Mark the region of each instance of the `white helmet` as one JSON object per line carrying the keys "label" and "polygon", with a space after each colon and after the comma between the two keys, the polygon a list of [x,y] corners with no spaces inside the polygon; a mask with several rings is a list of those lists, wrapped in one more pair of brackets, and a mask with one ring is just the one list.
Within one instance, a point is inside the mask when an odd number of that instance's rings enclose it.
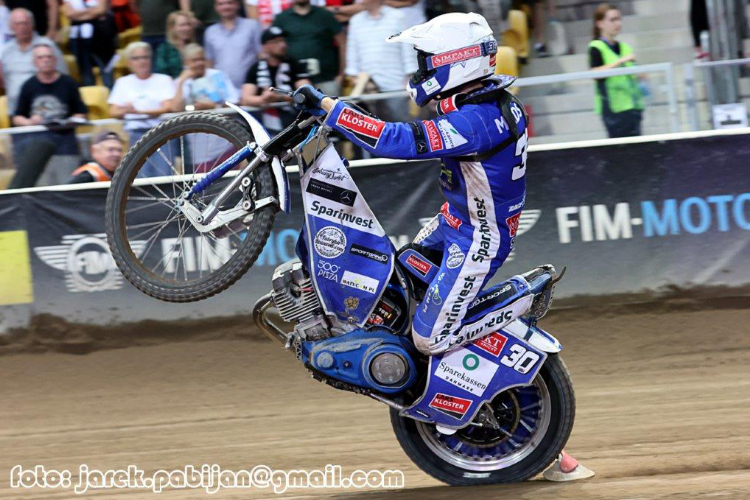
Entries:
{"label": "white helmet", "polygon": [[495,68],[495,55],[497,51],[497,43],[487,22],[483,16],[475,13],[451,13],[439,16],[425,23],[417,25],[387,39],[388,42],[412,43],[417,51],[419,68],[407,84],[407,88],[412,98],[420,107],[439,96],[447,97],[452,89],[456,89],[469,82],[480,80],[493,75]]}

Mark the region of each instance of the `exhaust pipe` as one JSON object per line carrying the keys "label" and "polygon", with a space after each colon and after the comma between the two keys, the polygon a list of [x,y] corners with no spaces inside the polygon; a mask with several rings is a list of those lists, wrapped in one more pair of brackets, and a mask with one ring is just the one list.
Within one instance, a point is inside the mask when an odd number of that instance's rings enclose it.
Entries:
{"label": "exhaust pipe", "polygon": [[266,312],[273,306],[272,296],[270,293],[265,295],[258,300],[253,308],[253,319],[256,326],[271,339],[277,341],[286,347],[289,336],[266,317]]}

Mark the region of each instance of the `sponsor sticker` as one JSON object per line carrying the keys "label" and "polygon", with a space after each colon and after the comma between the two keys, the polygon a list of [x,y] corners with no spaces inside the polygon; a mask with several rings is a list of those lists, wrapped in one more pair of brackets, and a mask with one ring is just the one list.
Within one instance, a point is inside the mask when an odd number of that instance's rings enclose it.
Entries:
{"label": "sponsor sticker", "polygon": [[499,333],[496,332],[479,339],[473,342],[473,345],[495,357],[499,357],[500,354],[507,341],[507,337]]}
{"label": "sponsor sticker", "polygon": [[345,107],[337,118],[336,125],[354,134],[358,139],[374,148],[376,147],[383,132],[385,126],[385,122],[365,115],[351,108]]}
{"label": "sponsor sticker", "polygon": [[521,202],[514,205],[511,205],[508,209],[508,213],[513,212],[520,209],[524,207],[525,201],[525,195]]}
{"label": "sponsor sticker", "polygon": [[464,261],[465,255],[457,244],[453,243],[448,249],[449,255],[446,261],[446,264],[449,269],[454,269],[460,266]]}
{"label": "sponsor sticker", "polygon": [[434,375],[444,380],[451,384],[477,396],[482,396],[486,390],[490,382],[498,369],[499,365],[488,360],[464,348],[460,348],[444,357],[440,362]]}
{"label": "sponsor sticker", "polygon": [[510,217],[506,218],[506,224],[508,225],[509,231],[511,238],[515,237],[519,226],[520,216],[521,218],[521,212],[520,212]]}
{"label": "sponsor sticker", "polygon": [[322,277],[328,280],[338,283],[338,273],[340,266],[323,260],[319,260],[317,264],[318,270],[317,276]]}
{"label": "sponsor sticker", "polygon": [[444,114],[449,113],[458,109],[455,102],[455,96],[451,96],[451,97],[441,100],[439,104],[440,111]]}
{"label": "sponsor sticker", "polygon": [[357,216],[338,208],[332,208],[314,199],[308,212],[333,222],[338,222],[344,225],[367,232],[373,232],[368,230],[373,230],[374,220],[373,218]]}
{"label": "sponsor sticker", "polygon": [[425,313],[427,313],[428,309],[431,304],[438,306],[442,304],[443,301],[440,295],[439,285],[437,283],[429,288],[425,296],[423,311]]}
{"label": "sponsor sticker", "polygon": [[467,143],[468,142],[452,125],[447,119],[442,119],[437,121],[440,132],[446,148],[449,149],[456,148]]}
{"label": "sponsor sticker", "polygon": [[346,247],[347,240],[344,232],[338,228],[331,226],[326,226],[317,232],[314,242],[314,247],[316,251],[320,256],[331,259],[342,255]]}
{"label": "sponsor sticker", "polygon": [[510,284],[506,284],[504,287],[489,294],[477,298],[474,302],[470,304],[469,308],[470,310],[488,301],[493,301],[485,306],[493,305],[497,302],[495,299],[512,290],[512,286]]}
{"label": "sponsor sticker", "polygon": [[339,203],[352,207],[357,196],[357,192],[337,186],[321,180],[313,178],[311,178],[307,187],[306,191],[311,194]]}
{"label": "sponsor sticker", "polygon": [[372,260],[376,262],[384,264],[388,262],[388,255],[384,253],[353,243],[350,248],[349,252],[354,255],[355,255]]}
{"label": "sponsor sticker", "polygon": [[364,291],[371,294],[376,294],[379,285],[379,281],[373,278],[360,274],[346,270],[341,279],[341,284],[346,286]]}
{"label": "sponsor sticker", "polygon": [[431,57],[431,60],[433,68],[455,63],[482,56],[481,45],[475,45],[473,46],[467,47],[435,55]]}
{"label": "sponsor sticker", "polygon": [[431,151],[436,151],[444,149],[443,139],[442,138],[437,127],[433,121],[423,120],[422,124],[424,124],[428,141],[429,146]]}
{"label": "sponsor sticker", "polygon": [[312,169],[312,174],[324,177],[330,181],[342,181],[347,180],[350,178],[348,174],[334,169],[318,166],[317,166]]}
{"label": "sponsor sticker", "polygon": [[448,415],[454,418],[459,419],[466,415],[472,404],[471,400],[445,394],[441,393],[436,393],[428,406]]}
{"label": "sponsor sticker", "polygon": [[422,88],[426,95],[430,95],[436,92],[440,89],[437,79],[433,77],[422,84]]}
{"label": "sponsor sticker", "polygon": [[449,203],[445,202],[441,207],[440,213],[445,219],[449,226],[457,231],[459,229],[462,223],[461,219],[450,214],[449,209]]}
{"label": "sponsor sticker", "polygon": [[416,254],[412,254],[406,259],[406,263],[419,274],[425,278],[434,265],[420,258]]}
{"label": "sponsor sticker", "polygon": [[350,296],[351,297],[347,297],[344,301],[345,309],[348,311],[357,309],[360,303],[359,298]]}

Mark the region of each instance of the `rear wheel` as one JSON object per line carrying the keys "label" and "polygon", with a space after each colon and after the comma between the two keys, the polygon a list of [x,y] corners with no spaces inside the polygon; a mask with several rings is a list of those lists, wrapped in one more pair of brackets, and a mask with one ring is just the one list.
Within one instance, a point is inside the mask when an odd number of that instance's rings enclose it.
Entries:
{"label": "rear wheel", "polygon": [[575,411],[575,397],[567,368],[558,355],[550,355],[531,386],[513,388],[500,394],[481,409],[473,421],[494,422],[492,427],[471,424],[451,435],[441,434],[434,425],[399,416],[398,411],[391,408],[391,420],[394,431],[402,447],[411,460],[425,472],[437,479],[451,485],[469,485],[518,482],[527,480],[546,469],[561,452],[572,430]]}
{"label": "rear wheel", "polygon": [[[240,219],[209,232],[199,232],[178,207],[183,192],[254,138],[236,121],[220,115],[208,113],[190,113],[164,122],[141,138],[125,157],[116,172],[107,198],[106,213],[106,231],[113,258],[126,279],[141,291],[155,298],[172,302],[189,302],[207,298],[229,287],[249,269],[260,254],[271,231],[277,207],[271,204],[250,212]],[[269,164],[264,164],[252,173],[246,186],[235,191],[219,208],[225,210],[240,206],[243,201],[251,200],[251,205],[261,199],[276,195]],[[230,172],[189,201],[199,210],[203,210],[217,194],[223,190],[236,172]],[[236,170],[244,168],[245,161]]]}

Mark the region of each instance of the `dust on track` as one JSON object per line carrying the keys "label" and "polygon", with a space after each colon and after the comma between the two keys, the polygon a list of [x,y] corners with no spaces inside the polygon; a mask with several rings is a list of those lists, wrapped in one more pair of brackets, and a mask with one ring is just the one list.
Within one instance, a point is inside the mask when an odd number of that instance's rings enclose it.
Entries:
{"label": "dust on track", "polygon": [[[571,372],[577,396],[577,420],[567,450],[598,474],[594,479],[563,485],[536,480],[522,484],[458,489],[446,487],[423,473],[407,459],[392,434],[385,406],[371,400],[332,389],[313,380],[288,352],[242,327],[227,325],[183,338],[177,333],[150,337],[140,330],[132,332],[135,345],[101,332],[85,333],[87,355],[72,355],[39,346],[57,345],[51,341],[32,344],[34,353],[18,352],[0,357],[0,498],[25,499],[72,498],[71,490],[11,490],[9,471],[15,465],[77,470],[81,463],[100,470],[122,469],[131,463],[146,471],[182,469],[185,465],[217,464],[231,470],[250,469],[260,463],[279,470],[323,468],[327,464],[342,464],[344,471],[400,469],[405,472],[406,490],[385,492],[366,490],[295,490],[281,497],[390,500],[475,498],[542,499],[615,499],[750,498],[750,309],[697,310],[693,305],[669,311],[632,310],[605,313],[587,310],[552,315],[542,323],[565,345],[563,356]],[[89,491],[90,497],[123,499],[155,497],[145,490]],[[270,490],[223,490],[215,498],[275,498]],[[206,493],[185,490],[161,492],[159,499],[203,498]],[[90,338],[111,340],[98,345],[91,349]]]}

